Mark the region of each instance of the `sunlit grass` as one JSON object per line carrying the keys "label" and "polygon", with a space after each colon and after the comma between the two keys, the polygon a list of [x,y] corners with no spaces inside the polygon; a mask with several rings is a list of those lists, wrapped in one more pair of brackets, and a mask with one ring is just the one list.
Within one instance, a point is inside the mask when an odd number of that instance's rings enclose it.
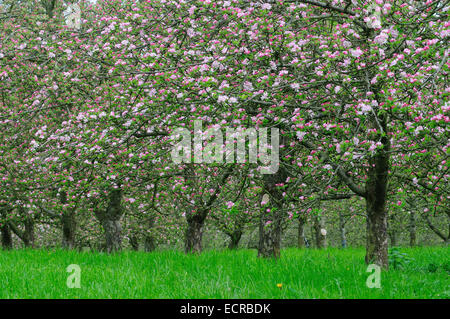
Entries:
{"label": "sunlit grass", "polygon": [[[367,275],[363,249],[328,249],[324,250],[302,249],[287,249],[282,251],[282,257],[279,261],[258,259],[254,250],[227,251],[208,251],[198,256],[187,256],[180,252],[168,251],[150,253],[138,252],[124,252],[114,255],[98,253],[65,251],[27,250],[0,251],[0,298],[296,298],[450,298],[449,280],[450,254],[448,247],[424,247],[422,248],[401,248],[413,260],[402,268],[381,273],[381,289],[369,289],[366,285]],[[69,275],[65,270],[69,264],[78,264],[81,268],[81,289],[68,289],[66,282]]]}

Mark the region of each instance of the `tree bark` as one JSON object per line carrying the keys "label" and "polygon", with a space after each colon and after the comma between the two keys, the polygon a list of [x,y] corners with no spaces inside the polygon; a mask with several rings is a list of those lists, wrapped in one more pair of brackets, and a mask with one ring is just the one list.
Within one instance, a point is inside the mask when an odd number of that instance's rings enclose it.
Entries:
{"label": "tree bark", "polygon": [[346,230],[345,225],[346,224],[344,214],[343,216],[342,212],[339,212],[339,223],[341,242],[341,247],[343,248],[347,248]]}
{"label": "tree bark", "polygon": [[131,235],[130,238],[130,244],[132,248],[133,251],[138,251],[139,249],[139,244],[138,239],[136,235]]}
{"label": "tree bark", "polygon": [[24,244],[25,247],[33,247],[34,243],[34,222],[32,218],[28,217],[27,217],[24,222],[24,230],[20,230],[17,226],[13,221],[9,221],[8,224],[9,228],[14,232],[14,234],[20,238]]}
{"label": "tree bark", "polygon": [[76,222],[74,214],[75,213],[71,210],[66,212],[61,216],[62,228],[62,232],[63,236],[62,241],[62,245],[63,249],[74,249],[75,247]]}
{"label": "tree bark", "polygon": [[447,244],[450,238],[450,223],[449,226],[449,232],[447,236],[442,232],[435,226],[432,223],[428,215],[424,215],[425,220],[430,229]]}
{"label": "tree bark", "polygon": [[[71,250],[75,248],[75,236],[76,230],[75,209],[73,208],[65,208],[65,210],[61,216],[62,232],[62,248]],[[67,191],[60,191],[60,201],[63,205],[67,204]]]}
{"label": "tree bark", "polygon": [[385,269],[388,269],[388,255],[387,212],[386,208],[389,164],[389,153],[390,146],[387,134],[385,122],[383,128],[386,134],[380,139],[384,149],[378,149],[373,157],[369,160],[368,177],[366,184],[366,200],[367,222],[367,234],[366,253],[365,260],[367,264],[376,264]]}
{"label": "tree bark", "polygon": [[388,268],[388,252],[387,254],[388,247],[387,228],[387,224],[386,215],[379,211],[381,209],[369,201],[366,203],[368,216],[367,221],[367,238],[366,255],[365,260],[367,264],[375,263],[381,267]]}
{"label": "tree bark", "polygon": [[[259,228],[259,234],[258,257],[271,258],[280,258],[281,240],[281,213],[277,210],[281,207],[279,205],[275,207],[275,210],[270,208],[264,207],[262,209]],[[270,209],[270,212],[267,212],[267,209]]]}
{"label": "tree bark", "polygon": [[46,11],[47,16],[51,19],[54,15],[54,11],[56,4],[56,0],[45,0],[41,2]]}
{"label": "tree bark", "polygon": [[322,234],[321,230],[325,228],[324,223],[324,217],[322,216],[315,216],[314,219],[314,229],[315,233],[316,247],[320,249],[322,248],[326,248],[327,244],[326,239],[326,235]]}
{"label": "tree bark", "polygon": [[109,253],[117,252],[121,250],[122,240],[122,229],[121,225],[120,220],[123,214],[123,211],[121,203],[122,199],[122,191],[120,188],[110,191],[108,207],[103,211],[96,211],[95,213],[103,227],[105,232],[106,250]]}
{"label": "tree bark", "polygon": [[105,231],[106,247],[106,251],[109,253],[117,252],[121,250],[122,238],[122,230],[121,225],[119,220],[107,219],[106,219],[102,221],[102,225]]}
{"label": "tree bark", "polygon": [[2,249],[9,250],[13,248],[13,244],[11,231],[9,225],[7,224],[5,224],[0,228],[1,234]]}
{"label": "tree bark", "polygon": [[280,258],[281,240],[281,221],[280,214],[276,212],[274,213],[266,213],[264,209],[260,221],[259,232],[260,236],[258,250],[258,257],[271,258]]}
{"label": "tree bark", "polygon": [[281,165],[275,174],[263,175],[264,187],[266,194],[270,195],[270,199],[269,203],[261,207],[261,212],[259,230],[259,236],[258,257],[271,258],[280,258],[281,240],[281,233],[282,229],[281,225],[283,218],[283,198],[282,193],[276,185],[286,182],[287,174]]}
{"label": "tree bark", "polygon": [[25,247],[35,248],[34,247],[35,235],[34,230],[34,226],[35,224],[33,219],[31,218],[26,218],[24,222],[24,228],[23,237],[22,239],[24,243]]}
{"label": "tree bark", "polygon": [[185,236],[185,253],[189,254],[192,253],[201,253],[202,249],[202,244],[203,228],[204,222],[206,215],[204,218],[202,211],[200,213],[187,218],[188,225]]}
{"label": "tree bark", "polygon": [[[152,230],[151,232],[146,234],[145,237],[144,244],[144,248],[145,252],[151,252],[155,250],[156,248],[156,240]],[[150,217],[148,221],[148,225],[149,229],[153,230],[155,219],[154,217]]]}
{"label": "tree bark", "polygon": [[[280,258],[282,222],[285,215],[284,210],[284,201],[283,192],[278,185],[285,183],[288,176],[288,173],[281,160],[278,169],[274,174],[263,174],[263,192],[269,196],[269,202],[262,207],[261,208],[259,231],[259,237],[258,257],[271,258]],[[279,145],[289,145],[288,137],[281,135],[279,141]],[[280,160],[284,157],[281,151],[279,155]]]}
{"label": "tree bark", "polygon": [[303,216],[299,216],[298,219],[298,248],[302,248],[306,246],[305,230],[304,227],[306,223],[306,218]]}
{"label": "tree bark", "polygon": [[393,247],[397,246],[397,233],[395,225],[395,215],[390,215],[392,216],[388,216],[387,226],[389,239],[390,239],[390,246]]}
{"label": "tree bark", "polygon": [[388,232],[387,225],[388,213],[386,208],[389,170],[389,159],[390,143],[387,125],[387,116],[381,113],[378,118],[374,115],[371,119],[372,126],[377,129],[377,136],[381,142],[382,148],[377,148],[373,156],[370,157],[368,162],[367,177],[365,193],[367,221],[367,237],[365,263],[370,264],[374,263],[387,270],[389,268],[388,257]]}
{"label": "tree bark", "polygon": [[215,190],[209,198],[207,202],[203,203],[202,208],[193,213],[189,210],[186,214],[186,218],[188,226],[186,230],[185,237],[185,254],[194,253],[200,253],[202,250],[202,243],[203,227],[205,220],[209,213],[212,205],[217,199],[221,191],[221,187],[225,184],[228,178],[231,174],[233,169],[229,166],[225,171]]}
{"label": "tree bark", "polygon": [[409,229],[410,245],[411,247],[416,246],[417,237],[416,234],[416,227],[415,212],[413,211],[410,212],[409,221]]}
{"label": "tree bark", "polygon": [[153,235],[148,235],[145,237],[144,244],[144,248],[145,252],[153,252],[156,248],[156,243],[155,239]]}
{"label": "tree bark", "polygon": [[229,249],[233,250],[238,248],[239,243],[242,236],[242,230],[240,229],[238,229],[229,234],[230,240],[230,242],[228,246]]}

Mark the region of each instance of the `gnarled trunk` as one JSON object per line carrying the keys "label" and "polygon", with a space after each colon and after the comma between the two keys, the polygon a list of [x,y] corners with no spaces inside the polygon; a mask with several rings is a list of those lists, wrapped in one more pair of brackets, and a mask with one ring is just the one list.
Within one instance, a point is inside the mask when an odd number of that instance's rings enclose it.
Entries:
{"label": "gnarled trunk", "polygon": [[121,206],[122,196],[122,190],[119,188],[111,191],[109,197],[109,202],[108,206],[105,211],[96,211],[95,213],[100,222],[104,229],[105,233],[105,238],[106,252],[111,253],[116,252],[121,250],[122,240],[122,229],[121,225],[120,220],[123,214],[122,205]]}
{"label": "gnarled trunk", "polygon": [[46,11],[47,16],[51,19],[54,15],[54,11],[56,6],[56,0],[43,0],[42,3],[42,4]]}
{"label": "gnarled trunk", "polygon": [[392,215],[388,217],[387,226],[388,232],[388,236],[390,240],[390,246],[393,247],[397,246],[397,233],[395,225],[395,215]]}
{"label": "gnarled trunk", "polygon": [[259,230],[259,236],[258,257],[271,258],[279,258],[280,256],[282,227],[281,226],[284,214],[283,209],[283,200],[282,192],[277,185],[286,182],[287,174],[283,167],[279,167],[278,171],[274,174],[266,175],[263,176],[264,185],[264,189],[267,193],[266,194],[269,199],[268,203],[261,207],[261,212]]}
{"label": "gnarled trunk", "polygon": [[[259,229],[259,237],[258,257],[280,258],[282,223],[285,216],[284,207],[284,201],[283,192],[279,185],[285,183],[288,176],[288,172],[281,162],[277,171],[271,174],[263,174],[263,189],[268,202],[261,207],[261,211]],[[275,152],[280,145],[290,145],[287,137],[282,135],[278,141],[275,134],[271,136],[272,146],[271,152]],[[282,159],[284,154],[276,152],[276,154]]]}
{"label": "gnarled trunk", "polygon": [[154,217],[150,217],[148,220],[148,226],[150,230],[152,230],[151,232],[146,234],[144,242],[144,248],[145,252],[151,252],[155,250],[156,248],[156,241],[155,237],[153,233],[153,226],[154,228],[155,219]]}
{"label": "gnarled trunk", "polygon": [[155,250],[156,248],[156,243],[155,239],[153,235],[148,235],[145,237],[144,244],[144,248],[145,252],[151,252]]}
{"label": "gnarled trunk", "polygon": [[280,258],[281,240],[281,219],[279,214],[267,214],[263,213],[260,222],[259,231],[260,236],[258,250],[258,257],[271,258]]}
{"label": "gnarled trunk", "polygon": [[374,263],[384,268],[388,268],[388,247],[387,224],[387,217],[385,213],[381,209],[381,208],[368,201],[366,204],[367,206],[367,211],[368,215],[367,220],[367,238],[366,255],[365,260],[367,264]]}
{"label": "gnarled trunk", "polygon": [[366,255],[365,260],[367,264],[373,263],[378,265],[383,268],[388,269],[388,243],[387,222],[388,214],[386,208],[388,180],[389,160],[389,141],[387,135],[382,137],[381,141],[384,147],[383,149],[377,151],[375,155],[369,160],[368,179],[366,183],[366,200],[367,222],[367,234]]}
{"label": "gnarled trunk", "polygon": [[[21,239],[24,244],[25,247],[34,247],[34,221],[32,217],[27,217],[24,221],[24,229],[22,230],[18,228],[16,224],[12,221],[8,221],[8,226],[14,233],[17,236]],[[26,213],[23,210],[22,213]]]}
{"label": "gnarled trunk", "polygon": [[[67,208],[64,212],[61,217],[62,231],[62,245],[63,249],[74,249],[75,247],[76,220],[75,219],[75,208]],[[63,205],[67,204],[67,191],[61,191],[60,196],[60,200]]]}
{"label": "gnarled trunk", "polygon": [[106,249],[108,253],[116,252],[121,250],[122,238],[122,230],[121,225],[119,220],[107,219],[102,220],[102,225],[105,231]]}
{"label": "gnarled trunk", "polygon": [[410,212],[409,221],[409,228],[410,246],[412,247],[416,245],[416,227],[415,212],[413,211]]}
{"label": "gnarled trunk", "polygon": [[242,236],[242,230],[240,229],[238,229],[236,230],[230,234],[229,233],[230,240],[230,244],[229,242],[228,248],[232,250],[237,249],[241,238]]}
{"label": "gnarled trunk", "polygon": [[366,253],[365,260],[367,264],[375,264],[387,270],[389,266],[388,259],[388,234],[387,225],[388,213],[386,208],[388,184],[390,143],[389,138],[386,115],[380,114],[377,121],[374,117],[371,121],[374,127],[378,129],[382,148],[376,149],[375,153],[369,160],[367,172],[367,179],[365,193],[367,221],[367,234]]}
{"label": "gnarled trunk", "polygon": [[2,248],[6,250],[12,249],[13,248],[13,244],[11,231],[9,225],[7,224],[3,224],[0,229],[1,235]]}
{"label": "gnarled trunk", "polygon": [[22,239],[25,246],[25,247],[29,247],[33,248],[34,246],[35,235],[34,232],[34,226],[35,224],[33,219],[31,218],[26,218],[24,222],[24,230]]}
{"label": "gnarled trunk", "polygon": [[75,247],[76,222],[74,214],[75,213],[71,210],[70,210],[66,212],[61,216],[62,228],[62,245],[63,249],[74,249]]}
{"label": "gnarled trunk", "polygon": [[322,216],[314,216],[314,230],[315,234],[316,246],[318,248],[326,248],[327,244],[326,239],[326,234],[322,234],[322,229],[325,229],[324,222],[324,217]]}
{"label": "gnarled trunk", "polygon": [[[272,200],[268,205],[261,206],[261,212],[259,228],[259,234],[258,257],[271,258],[280,258],[281,240],[281,236],[282,208],[282,203],[278,200],[283,200],[277,196],[277,200],[273,204]],[[275,187],[271,187],[276,183],[270,181],[266,181],[266,189],[269,189],[274,195],[278,195]]]}
{"label": "gnarled trunk", "polygon": [[342,248],[347,248],[346,230],[345,227],[346,222],[345,221],[344,215],[340,212],[339,215],[339,226],[340,230],[341,244]]}
{"label": "gnarled trunk", "polygon": [[299,216],[298,219],[298,248],[302,248],[306,246],[305,230],[304,227],[306,223],[306,218],[303,216]]}
{"label": "gnarled trunk", "polygon": [[228,178],[231,174],[233,169],[229,166],[224,172],[216,188],[207,201],[204,203],[203,207],[195,212],[188,210],[186,214],[186,218],[188,226],[186,230],[185,237],[185,254],[194,253],[200,253],[202,250],[202,234],[204,222],[210,211],[210,208],[217,199],[221,191],[222,186],[225,184]]}
{"label": "gnarled trunk", "polygon": [[201,212],[199,213],[187,218],[188,228],[187,226],[185,237],[185,253],[200,253],[202,250],[202,244],[203,228],[204,222],[206,215]]}
{"label": "gnarled trunk", "polygon": [[132,248],[133,251],[137,251],[139,250],[139,246],[138,237],[135,235],[131,235],[130,238],[130,244]]}

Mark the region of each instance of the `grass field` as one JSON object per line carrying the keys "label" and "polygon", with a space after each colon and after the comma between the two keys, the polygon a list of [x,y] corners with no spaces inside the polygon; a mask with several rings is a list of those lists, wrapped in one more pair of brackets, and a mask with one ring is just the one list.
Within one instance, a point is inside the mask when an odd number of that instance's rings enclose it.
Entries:
{"label": "grass field", "polygon": [[[450,298],[450,251],[448,247],[427,247],[425,248],[400,248],[401,253],[406,253],[411,260],[401,269],[392,269],[381,274],[381,288],[368,288],[365,283],[368,276],[364,262],[364,249],[330,249],[324,250],[302,249],[287,249],[282,251],[282,258],[278,261],[257,259],[255,251],[250,250],[228,251],[208,251],[198,256],[186,256],[180,252],[168,251],[151,253],[135,252],[124,252],[113,256],[99,253],[37,250],[24,250],[0,251],[0,298],[271,298],[291,298],[295,299],[308,298]],[[66,269],[69,264],[78,264],[81,269],[81,288],[68,288],[66,282],[69,275]]]}

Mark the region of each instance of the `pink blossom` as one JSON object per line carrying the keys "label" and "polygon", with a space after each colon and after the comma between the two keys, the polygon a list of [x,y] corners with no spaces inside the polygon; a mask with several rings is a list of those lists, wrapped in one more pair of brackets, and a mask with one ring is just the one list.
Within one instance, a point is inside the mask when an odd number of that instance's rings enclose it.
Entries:
{"label": "pink blossom", "polygon": [[350,52],[352,56],[357,58],[361,56],[363,53],[363,51],[359,48],[355,49],[351,49]]}
{"label": "pink blossom", "polygon": [[388,34],[383,30],[379,35],[375,37],[374,42],[378,44],[384,44],[386,43],[388,38]]}

